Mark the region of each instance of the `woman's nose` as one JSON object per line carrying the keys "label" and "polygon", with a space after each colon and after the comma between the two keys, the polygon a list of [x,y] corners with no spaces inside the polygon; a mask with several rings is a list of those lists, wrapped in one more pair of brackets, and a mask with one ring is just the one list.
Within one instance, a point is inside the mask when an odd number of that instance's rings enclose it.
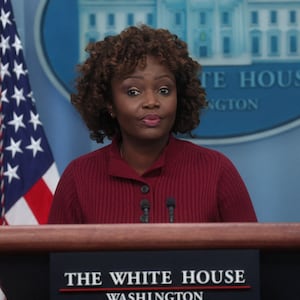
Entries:
{"label": "woman's nose", "polygon": [[157,95],[156,93],[152,91],[149,91],[145,93],[144,101],[143,106],[146,107],[150,107],[150,108],[154,107],[158,107],[160,105],[158,99]]}

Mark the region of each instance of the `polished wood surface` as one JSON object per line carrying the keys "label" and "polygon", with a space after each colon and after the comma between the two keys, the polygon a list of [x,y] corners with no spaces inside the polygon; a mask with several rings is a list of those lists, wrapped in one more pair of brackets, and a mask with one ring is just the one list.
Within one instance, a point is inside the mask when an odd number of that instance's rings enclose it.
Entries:
{"label": "polished wood surface", "polygon": [[6,226],[0,227],[0,253],[9,252],[40,252],[63,251],[87,251],[110,250],[145,250],[149,249],[153,250],[174,249],[214,249],[218,248],[263,249],[286,249],[293,250],[300,249],[300,223],[204,223],[202,224],[188,223],[178,224],[121,224],[87,225],[51,225],[29,226]]}

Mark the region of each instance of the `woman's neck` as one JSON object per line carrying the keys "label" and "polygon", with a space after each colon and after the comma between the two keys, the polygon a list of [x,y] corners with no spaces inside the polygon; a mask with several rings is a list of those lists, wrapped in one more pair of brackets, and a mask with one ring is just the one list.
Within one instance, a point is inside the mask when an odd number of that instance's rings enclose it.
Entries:
{"label": "woman's neck", "polygon": [[120,145],[120,154],[123,160],[125,160],[140,176],[151,167],[156,160],[157,160],[164,149],[168,142],[168,138],[165,139],[157,141],[141,142],[136,142],[134,143],[130,141],[123,141]]}

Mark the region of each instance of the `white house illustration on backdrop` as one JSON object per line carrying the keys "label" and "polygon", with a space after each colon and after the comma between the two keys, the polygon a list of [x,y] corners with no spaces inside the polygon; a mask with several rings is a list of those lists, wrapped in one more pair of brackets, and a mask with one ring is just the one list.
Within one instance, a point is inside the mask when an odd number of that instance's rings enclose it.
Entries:
{"label": "white house illustration on backdrop", "polygon": [[[79,49],[84,49],[88,42],[103,39],[105,36],[118,33],[127,26],[144,23],[154,27],[160,27],[167,28],[187,42],[191,55],[196,59],[201,60],[201,64],[209,66],[218,65],[247,65],[255,63],[282,62],[300,62],[300,0],[294,0],[287,1],[281,0],[153,0],[78,0],[79,22]],[[81,50],[80,61],[84,60],[86,54]]]}

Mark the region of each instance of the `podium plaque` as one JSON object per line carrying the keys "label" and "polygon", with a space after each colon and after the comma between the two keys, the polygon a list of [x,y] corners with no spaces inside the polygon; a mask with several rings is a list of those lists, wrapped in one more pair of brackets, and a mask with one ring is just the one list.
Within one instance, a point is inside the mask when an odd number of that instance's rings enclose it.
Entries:
{"label": "podium plaque", "polygon": [[259,252],[255,250],[182,250],[178,251],[112,251],[76,253],[54,253],[50,255],[51,300],[79,300],[83,299],[114,300],[219,300],[259,300],[260,291],[259,286]]}

